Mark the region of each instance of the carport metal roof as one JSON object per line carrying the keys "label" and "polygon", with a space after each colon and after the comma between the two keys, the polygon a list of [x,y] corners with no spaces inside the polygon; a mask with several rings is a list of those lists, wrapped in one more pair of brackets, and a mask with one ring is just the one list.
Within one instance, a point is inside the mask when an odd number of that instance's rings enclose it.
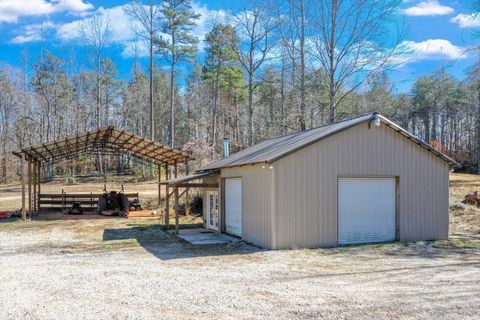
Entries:
{"label": "carport metal roof", "polygon": [[[41,180],[41,165],[47,163],[55,163],[63,160],[76,159],[83,155],[90,154],[112,154],[120,152],[128,153],[135,157],[155,164],[159,167],[158,174],[158,201],[160,207],[161,193],[160,183],[161,179],[160,165],[173,165],[176,178],[178,171],[177,164],[185,163],[188,175],[188,160],[196,160],[193,156],[185,152],[165,146],[159,143],[129,132],[110,126],[93,131],[69,136],[64,138],[44,143],[28,146],[12,153],[21,158],[22,196],[22,219],[26,220],[27,197],[28,199],[28,211],[31,217],[33,212],[38,212]],[[175,188],[176,212],[176,230],[178,233],[178,188]],[[167,189],[166,220],[168,224],[169,199],[171,195]],[[168,170],[164,171],[168,176]],[[188,187],[186,192],[188,196]],[[26,164],[28,161],[28,169]]]}
{"label": "carport metal roof", "polygon": [[40,163],[51,162],[55,163],[63,160],[74,159],[86,154],[124,152],[141,159],[157,164],[166,164],[185,163],[190,160],[195,160],[193,156],[185,152],[171,148],[159,143],[129,132],[110,126],[93,131],[69,136],[64,138],[40,144],[32,145],[12,153],[21,158],[23,153],[26,159]]}

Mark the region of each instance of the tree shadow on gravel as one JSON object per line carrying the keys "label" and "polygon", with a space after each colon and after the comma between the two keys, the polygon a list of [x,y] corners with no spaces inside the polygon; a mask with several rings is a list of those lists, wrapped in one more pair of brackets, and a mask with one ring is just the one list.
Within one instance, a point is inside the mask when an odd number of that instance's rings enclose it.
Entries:
{"label": "tree shadow on gravel", "polygon": [[136,240],[140,246],[156,257],[162,260],[187,259],[197,257],[222,256],[230,255],[249,254],[260,252],[265,250],[243,242],[224,244],[193,245],[183,240],[177,238],[170,233],[163,230],[162,226],[158,225],[150,226],[136,226],[128,228],[110,229],[105,229],[103,233],[103,241],[128,240]]}

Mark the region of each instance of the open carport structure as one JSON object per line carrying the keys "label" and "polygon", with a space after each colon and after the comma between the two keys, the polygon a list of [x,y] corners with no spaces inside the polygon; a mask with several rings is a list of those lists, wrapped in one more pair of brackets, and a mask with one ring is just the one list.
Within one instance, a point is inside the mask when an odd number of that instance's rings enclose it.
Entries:
{"label": "open carport structure", "polygon": [[[22,219],[26,221],[27,213],[31,215],[39,210],[39,201],[41,186],[41,171],[44,166],[66,160],[77,159],[84,155],[93,154],[98,154],[102,155],[124,153],[156,165],[158,169],[158,201],[160,207],[161,193],[161,169],[164,165],[165,179],[168,179],[169,172],[173,170],[173,175],[176,179],[178,172],[178,166],[184,164],[188,175],[190,161],[195,159],[191,154],[165,146],[162,144],[112,126],[80,134],[71,135],[61,139],[25,147],[12,153],[21,159],[22,209]],[[176,195],[176,203],[178,203],[178,190],[170,191],[167,185],[166,194],[165,221],[168,228],[169,208],[169,200],[172,195]],[[178,204],[175,209],[178,222]],[[188,200],[188,188],[186,192]]]}

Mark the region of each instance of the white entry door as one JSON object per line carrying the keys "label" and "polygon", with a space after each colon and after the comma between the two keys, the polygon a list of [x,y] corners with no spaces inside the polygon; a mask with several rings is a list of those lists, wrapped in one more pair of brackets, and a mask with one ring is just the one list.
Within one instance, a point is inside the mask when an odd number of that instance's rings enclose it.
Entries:
{"label": "white entry door", "polygon": [[226,178],[225,181],[225,229],[227,233],[241,237],[242,237],[242,183],[241,178]]}
{"label": "white entry door", "polygon": [[396,238],[396,184],[394,178],[341,178],[338,182],[338,244],[369,243],[394,241]]}
{"label": "white entry door", "polygon": [[207,215],[206,213],[207,219],[207,228],[212,229],[218,231],[219,210],[218,195],[218,191],[207,191]]}

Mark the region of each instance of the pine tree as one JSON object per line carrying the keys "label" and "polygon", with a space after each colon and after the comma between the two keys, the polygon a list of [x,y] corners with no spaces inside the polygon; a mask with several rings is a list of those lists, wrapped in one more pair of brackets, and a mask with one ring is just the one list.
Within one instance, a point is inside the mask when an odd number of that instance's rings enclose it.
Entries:
{"label": "pine tree", "polygon": [[222,78],[228,77],[229,68],[233,67],[233,64],[238,61],[235,51],[238,44],[239,39],[234,28],[231,25],[217,24],[213,28],[205,37],[207,55],[203,73],[205,78],[209,83],[212,89],[212,118],[211,143],[214,148],[216,144],[218,115],[220,109],[220,89]]}
{"label": "pine tree", "polygon": [[168,132],[168,144],[173,148],[175,144],[174,138],[175,136],[175,117],[174,113],[175,109],[174,102],[175,75],[176,67],[179,62],[187,61],[196,55],[198,40],[192,33],[192,28],[196,25],[195,21],[201,16],[193,12],[191,0],[164,0],[161,10],[164,22],[162,26],[162,32],[169,36],[157,39],[156,43],[160,52],[163,53],[170,66],[170,100]]}

